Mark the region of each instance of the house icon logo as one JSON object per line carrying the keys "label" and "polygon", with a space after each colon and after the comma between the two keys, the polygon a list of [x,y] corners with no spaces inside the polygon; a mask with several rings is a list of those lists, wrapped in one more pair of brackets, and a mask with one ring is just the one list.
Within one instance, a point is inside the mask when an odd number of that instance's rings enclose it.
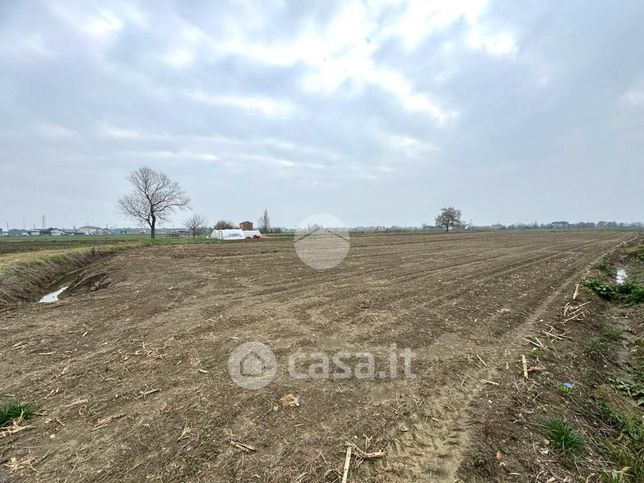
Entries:
{"label": "house icon logo", "polygon": [[275,355],[269,346],[260,342],[254,341],[241,344],[233,350],[228,360],[228,367],[232,380],[239,386],[246,389],[259,389],[270,383],[276,374],[277,367],[277,363]]}
{"label": "house icon logo", "polygon": [[329,214],[316,214],[305,219],[299,224],[295,236],[295,249],[298,256],[306,265],[318,270],[323,270],[335,267],[343,261],[349,251],[350,245],[349,231],[341,220]]}

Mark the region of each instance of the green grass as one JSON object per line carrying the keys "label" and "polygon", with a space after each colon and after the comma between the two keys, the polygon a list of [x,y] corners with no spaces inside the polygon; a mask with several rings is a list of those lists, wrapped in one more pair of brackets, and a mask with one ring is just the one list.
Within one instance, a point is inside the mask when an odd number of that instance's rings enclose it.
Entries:
{"label": "green grass", "polygon": [[0,254],[45,250],[52,250],[97,245],[115,245],[137,243],[141,242],[146,239],[141,236],[105,236],[101,237],[95,236],[43,236],[39,237],[0,237]]}
{"label": "green grass", "polygon": [[609,353],[609,347],[607,342],[603,339],[599,337],[592,337],[586,343],[583,350],[584,354],[595,359],[605,358]]}
{"label": "green grass", "polygon": [[[203,237],[194,238],[160,237],[154,239],[133,236],[125,237],[112,237],[106,236],[97,241],[95,237],[59,237],[43,237],[39,240],[30,240],[26,242],[16,241],[7,242],[5,237],[0,237],[0,278],[13,272],[12,265],[28,263],[39,264],[64,262],[66,256],[76,253],[104,254],[115,253],[121,250],[133,248],[170,245],[205,244],[213,244],[222,243],[221,241]],[[59,241],[58,238],[76,238],[72,243],[67,240]]]}
{"label": "green grass", "polygon": [[644,423],[641,419],[630,415],[622,411],[616,410],[611,407],[603,401],[597,401],[601,417],[607,423],[623,433],[629,436],[633,442],[638,444],[644,453]]}
{"label": "green grass", "polygon": [[641,479],[635,480],[632,479],[633,476],[641,477],[644,473],[644,451],[640,448],[630,445],[626,445],[622,443],[618,444],[614,444],[602,438],[599,444],[604,453],[617,463],[622,468],[619,472],[614,470],[605,474],[602,481],[609,482],[642,481]]}
{"label": "green grass", "polygon": [[601,333],[603,337],[610,341],[617,342],[622,339],[624,330],[622,328],[614,326],[609,326],[601,329]]}
{"label": "green grass", "polygon": [[640,284],[629,282],[621,284],[603,282],[598,280],[593,279],[585,281],[584,285],[594,291],[597,295],[606,300],[613,301],[618,301],[630,305],[644,303],[644,286]]}
{"label": "green grass", "polygon": [[219,242],[204,236],[193,238],[158,235],[154,240],[147,235],[115,235],[113,236],[51,236],[29,237],[0,237],[0,255],[4,255],[49,250],[61,250],[81,248],[116,246],[123,247],[129,247],[163,245],[192,244],[215,243]]}
{"label": "green grass", "polygon": [[631,257],[641,261],[644,261],[644,246],[640,246],[634,250],[629,253]]}
{"label": "green grass", "polygon": [[627,478],[630,467],[625,467],[620,471],[614,470],[604,473],[601,477],[601,483],[624,483],[631,480]]}
{"label": "green grass", "polygon": [[598,280],[593,279],[585,282],[584,281],[584,285],[589,288],[602,298],[606,300],[613,300],[616,295],[614,288],[612,286],[613,284],[602,282]]}
{"label": "green grass", "polygon": [[576,453],[581,451],[584,446],[584,442],[580,435],[569,425],[564,421],[557,419],[548,419],[542,423],[542,428],[546,437],[551,443],[554,448],[564,453]]}
{"label": "green grass", "polygon": [[565,385],[562,383],[557,386],[560,392],[566,395],[571,396],[573,395],[573,387],[569,387]]}
{"label": "green grass", "polygon": [[609,275],[612,275],[612,270],[607,262],[600,262],[594,265],[593,264],[593,268]]}
{"label": "green grass", "polygon": [[12,424],[13,420],[20,418],[27,420],[31,419],[35,414],[38,408],[36,405],[27,403],[19,403],[12,401],[6,402],[0,406],[0,427],[8,426]]}
{"label": "green grass", "polygon": [[636,402],[638,406],[644,407],[644,386],[627,380],[611,379],[614,387],[620,392],[632,398]]}
{"label": "green grass", "polygon": [[623,467],[627,467],[630,474],[640,476],[644,475],[644,423],[640,417],[633,416],[623,411],[616,410],[603,401],[596,400],[600,416],[604,422],[621,433],[617,445],[604,440],[601,445],[606,453]]}

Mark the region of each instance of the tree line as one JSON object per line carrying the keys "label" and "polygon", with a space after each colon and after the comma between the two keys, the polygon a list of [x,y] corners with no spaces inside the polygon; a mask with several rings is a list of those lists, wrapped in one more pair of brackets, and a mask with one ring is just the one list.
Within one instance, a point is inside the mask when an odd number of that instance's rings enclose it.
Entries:
{"label": "tree line", "polygon": [[[150,228],[151,237],[155,238],[158,223],[168,220],[171,215],[178,211],[190,208],[190,199],[177,182],[172,180],[162,172],[143,166],[131,172],[127,178],[132,187],[131,192],[117,200],[120,211],[128,217]],[[612,221],[570,223],[566,221],[557,221],[547,224],[516,224],[507,226],[498,224],[487,227],[470,227],[463,222],[461,210],[450,206],[442,208],[435,220],[435,226],[447,232],[461,228],[486,229],[551,229],[642,228],[642,223],[623,224]],[[195,213],[184,221],[184,226],[194,238],[205,231],[207,227],[206,217]],[[257,222],[258,228],[262,233],[280,232],[281,229],[272,227],[268,211],[264,210]],[[238,227],[230,220],[218,220],[213,229],[230,229]],[[422,228],[428,228],[426,224]]]}

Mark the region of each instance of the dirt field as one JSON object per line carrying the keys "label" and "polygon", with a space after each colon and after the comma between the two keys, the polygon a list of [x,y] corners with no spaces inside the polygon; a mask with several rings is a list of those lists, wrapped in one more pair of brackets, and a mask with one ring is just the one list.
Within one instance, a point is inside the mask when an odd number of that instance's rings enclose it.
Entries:
{"label": "dirt field", "polygon": [[[148,247],[124,251],[86,268],[89,274],[104,273],[112,283],[96,291],[79,290],[51,305],[28,303],[0,312],[3,342],[0,354],[1,396],[39,403],[42,413],[29,423],[33,427],[0,439],[0,460],[15,458],[16,466],[0,470],[0,479],[39,481],[340,481],[347,441],[367,452],[384,451],[386,456],[351,467],[349,481],[473,481],[466,458],[481,434],[483,408],[495,406],[494,391],[508,374],[521,374],[520,354],[527,352],[525,337],[541,330],[560,308],[587,267],[633,234],[600,232],[530,233],[352,236],[349,256],[336,268],[319,272],[301,263],[289,239],[224,244]],[[378,371],[387,360],[391,344],[414,351],[411,368],[416,377],[372,380],[294,380],[288,373],[286,360],[293,351],[374,353]],[[242,389],[231,381],[226,360],[233,349],[247,340],[268,343],[278,358],[277,376],[268,386],[258,390]],[[279,399],[289,393],[299,397],[299,406],[282,408]],[[230,440],[255,448],[246,452]],[[511,481],[529,481],[528,474]]]}

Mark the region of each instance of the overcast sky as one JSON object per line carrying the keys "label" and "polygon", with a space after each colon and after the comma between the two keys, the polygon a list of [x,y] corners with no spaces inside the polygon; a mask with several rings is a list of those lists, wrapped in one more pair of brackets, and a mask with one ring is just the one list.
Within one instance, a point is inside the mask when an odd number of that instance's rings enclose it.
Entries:
{"label": "overcast sky", "polygon": [[[44,213],[49,225],[70,227],[84,224],[134,226],[116,209],[116,199],[128,190],[126,174],[143,164],[164,171],[183,186],[192,199],[192,209],[210,219],[256,220],[266,207],[275,225],[292,226],[313,213],[331,213],[350,225],[418,225],[432,221],[441,207],[454,204],[474,224],[593,220],[644,221],[644,3],[640,1],[455,1],[333,2],[113,1],[0,1],[0,224],[38,226]],[[184,213],[174,217],[177,225],[188,216]]]}

